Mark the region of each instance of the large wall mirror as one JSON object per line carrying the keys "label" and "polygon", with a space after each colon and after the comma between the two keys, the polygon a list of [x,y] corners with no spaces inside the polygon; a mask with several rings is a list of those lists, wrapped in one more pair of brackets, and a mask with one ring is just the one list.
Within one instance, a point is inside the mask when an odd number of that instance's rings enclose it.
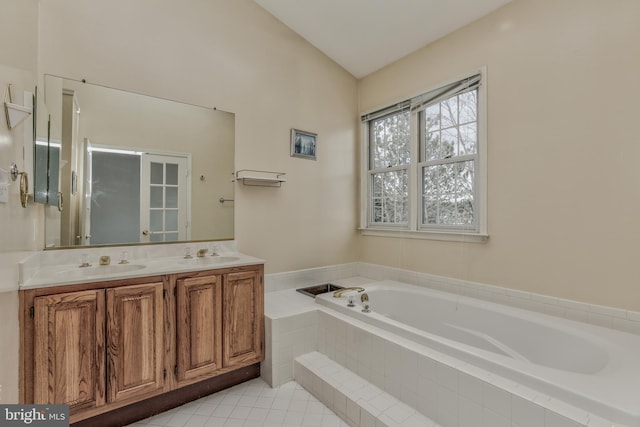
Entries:
{"label": "large wall mirror", "polygon": [[46,74],[43,89],[38,91],[35,151],[34,200],[45,204],[45,248],[103,245],[135,244],[202,240],[234,239],[233,183],[235,123],[234,114],[57,77]]}

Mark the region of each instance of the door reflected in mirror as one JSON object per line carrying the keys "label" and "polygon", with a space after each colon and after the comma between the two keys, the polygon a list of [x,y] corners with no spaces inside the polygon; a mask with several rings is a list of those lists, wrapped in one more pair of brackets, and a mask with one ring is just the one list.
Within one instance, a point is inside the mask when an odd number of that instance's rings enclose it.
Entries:
{"label": "door reflected in mirror", "polygon": [[235,114],[46,75],[44,91],[38,93],[45,105],[38,101],[35,185],[41,196],[37,201],[47,204],[45,218],[46,248],[94,245],[135,244],[183,241],[234,239],[234,214],[233,201],[220,202],[221,199],[233,199],[234,142]]}

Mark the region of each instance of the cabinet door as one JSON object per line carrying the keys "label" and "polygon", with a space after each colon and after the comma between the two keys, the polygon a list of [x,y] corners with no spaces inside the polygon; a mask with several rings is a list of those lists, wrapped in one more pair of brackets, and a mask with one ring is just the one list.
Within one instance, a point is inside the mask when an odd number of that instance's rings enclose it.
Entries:
{"label": "cabinet door", "polygon": [[179,279],[177,283],[176,307],[177,315],[176,337],[177,341],[177,369],[178,383],[203,376],[209,376],[221,368],[222,356],[222,295],[221,276],[217,275],[203,277]]}
{"label": "cabinet door", "polygon": [[223,362],[225,367],[256,362],[263,360],[264,322],[263,310],[263,287],[261,276],[258,271],[246,271],[248,272],[229,273],[224,276],[224,307]]}
{"label": "cabinet door", "polygon": [[70,404],[70,413],[74,414],[79,410],[103,405],[105,401],[104,311],[104,291],[85,291],[37,297],[34,302],[34,404]]}
{"label": "cabinet door", "polygon": [[154,393],[161,390],[164,385],[163,338],[163,283],[154,283],[111,288],[106,290],[107,318],[107,367],[108,401],[113,402]]}

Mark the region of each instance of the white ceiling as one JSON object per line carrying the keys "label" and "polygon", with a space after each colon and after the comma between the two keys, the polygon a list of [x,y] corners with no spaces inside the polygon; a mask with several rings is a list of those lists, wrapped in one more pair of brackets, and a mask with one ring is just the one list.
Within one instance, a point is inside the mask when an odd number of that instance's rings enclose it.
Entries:
{"label": "white ceiling", "polygon": [[512,0],[253,0],[278,19],[319,49],[355,76],[359,78],[375,71],[510,2]]}

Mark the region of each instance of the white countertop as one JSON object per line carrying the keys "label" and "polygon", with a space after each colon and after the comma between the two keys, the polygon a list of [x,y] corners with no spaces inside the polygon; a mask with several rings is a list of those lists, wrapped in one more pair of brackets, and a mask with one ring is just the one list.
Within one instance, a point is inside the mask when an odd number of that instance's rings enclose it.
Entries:
{"label": "white countertop", "polygon": [[[234,241],[213,242],[217,248],[218,255],[205,254],[203,258],[195,255],[198,249],[209,248],[212,243],[198,243],[148,246],[73,249],[61,251],[49,251],[37,252],[26,259],[18,263],[18,281],[20,290],[81,283],[115,280],[235,267],[264,264],[264,260],[237,252]],[[111,260],[109,265],[103,266],[99,265],[100,256],[109,256]],[[190,248],[194,258],[184,259],[185,248]],[[79,267],[83,257],[89,259],[90,267]],[[119,264],[121,256],[126,250],[128,263]]]}
{"label": "white countertop", "polygon": [[116,263],[106,266],[94,265],[90,267],[82,268],[75,264],[41,267],[34,276],[23,282],[19,286],[20,290],[71,284],[122,279],[207,270],[260,264],[264,264],[264,260],[238,253],[233,253],[215,257],[211,256],[186,260],[181,257],[171,257],[149,260],[132,260],[127,264],[121,265]]}

